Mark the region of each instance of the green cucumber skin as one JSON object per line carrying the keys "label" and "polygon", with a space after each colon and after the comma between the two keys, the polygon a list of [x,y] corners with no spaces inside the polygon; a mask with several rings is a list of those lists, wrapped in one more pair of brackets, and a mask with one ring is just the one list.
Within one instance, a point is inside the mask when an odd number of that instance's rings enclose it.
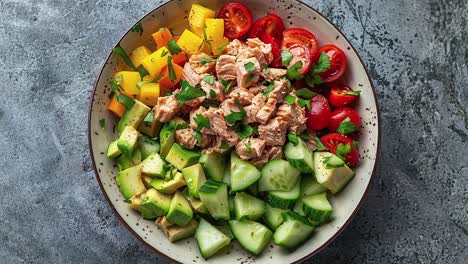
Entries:
{"label": "green cucumber skin", "polygon": [[324,223],[330,220],[331,214],[332,214],[332,210],[322,211],[324,210],[318,210],[308,206],[304,204],[303,206],[303,210],[305,214],[311,221],[315,225],[319,225]]}
{"label": "green cucumber skin", "polygon": [[283,212],[287,212],[287,209],[275,208],[269,205],[267,205],[265,211],[265,213],[263,217],[264,222],[270,227],[274,230],[276,230],[284,221],[284,219],[282,215]]}
{"label": "green cucumber skin", "polygon": [[[252,253],[256,255],[261,254],[271,241],[273,234],[268,228],[261,224],[253,221],[247,220],[242,221],[236,220],[230,220],[229,224],[234,235],[243,248]],[[261,237],[254,237],[259,235]],[[245,232],[247,231],[253,231],[251,232]],[[258,232],[261,231],[261,233]]]}
{"label": "green cucumber skin", "polygon": [[275,196],[270,193],[268,193],[266,199],[266,203],[273,207],[278,208],[287,209],[291,209],[294,205],[297,199],[290,199],[292,200],[280,198]]}
{"label": "green cucumber skin", "polygon": [[[273,236],[273,240],[275,244],[279,245],[286,248],[294,248],[308,239],[314,230],[315,229],[312,225],[307,225],[297,220],[287,220],[282,224],[278,227]],[[285,235],[286,237],[282,236]]]}
{"label": "green cucumber skin", "polygon": [[285,147],[285,155],[290,164],[297,169],[303,173],[309,173],[313,172],[314,168],[313,152],[308,148],[304,141],[300,138],[297,138],[298,142],[295,146],[291,141]]}

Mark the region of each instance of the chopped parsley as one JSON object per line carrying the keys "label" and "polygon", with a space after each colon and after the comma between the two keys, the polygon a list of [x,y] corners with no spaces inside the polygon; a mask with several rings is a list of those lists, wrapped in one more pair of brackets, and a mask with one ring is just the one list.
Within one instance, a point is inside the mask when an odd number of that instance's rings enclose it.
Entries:
{"label": "chopped parsley", "polygon": [[205,75],[202,77],[203,81],[204,81],[211,85],[213,85],[215,81],[214,76],[212,75]]}
{"label": "chopped parsley", "polygon": [[237,98],[235,100],[236,105],[239,107],[240,111],[238,112],[233,111],[229,114],[225,116],[225,120],[230,124],[232,125],[233,124],[237,121],[239,121],[246,117],[246,113],[244,109],[240,104]]}
{"label": "chopped parsley", "polygon": [[353,141],[353,150],[354,148],[357,152],[359,149],[359,143],[357,141]]}
{"label": "chopped parsley", "polygon": [[330,57],[324,52],[322,52],[318,60],[317,64],[313,63],[311,67],[312,69],[306,76],[305,80],[307,84],[311,87],[324,83],[323,79],[319,76],[319,74],[325,72],[330,69]]}
{"label": "chopped parsley", "polygon": [[215,91],[211,89],[210,90],[210,97],[213,99],[217,97],[217,95]]}
{"label": "chopped parsley", "polygon": [[138,70],[131,61],[129,57],[124,50],[120,47],[117,47],[113,49],[113,52],[120,56],[125,63],[134,71],[138,71]]}
{"label": "chopped parsley", "polygon": [[336,154],[337,156],[343,160],[345,160],[345,155],[350,153],[352,148],[350,144],[346,144],[340,143],[337,145]]}
{"label": "chopped parsley", "polygon": [[351,118],[347,117],[342,121],[341,121],[336,131],[341,134],[348,134],[353,132],[357,130],[359,128],[349,119]]}
{"label": "chopped parsley", "polygon": [[192,134],[197,140],[198,145],[200,145],[202,141],[202,135],[199,131],[195,131],[195,129],[192,133]]}
{"label": "chopped parsley", "polygon": [[141,23],[138,23],[134,25],[131,29],[132,32],[135,32],[140,33],[140,37],[142,35],[144,30],[143,31],[143,27]]}
{"label": "chopped parsley", "polygon": [[273,91],[274,87],[274,82],[272,82],[272,84],[271,82],[263,92],[264,95],[268,97],[271,92]]}
{"label": "chopped parsley", "polygon": [[360,95],[361,91],[357,90],[349,90],[351,91],[347,91],[341,94],[347,95],[358,96]]}
{"label": "chopped parsley", "polygon": [[232,80],[227,81],[223,79],[220,79],[223,86],[224,86],[223,93],[226,94],[228,93],[231,86],[233,82]]}
{"label": "chopped parsley", "polygon": [[297,145],[299,143],[297,135],[294,133],[290,133],[289,132],[288,137],[289,142],[294,143],[292,144]]}
{"label": "chopped parsley", "polygon": [[304,140],[307,141],[312,139],[312,138],[309,133],[305,132],[301,134],[300,133],[299,137]]}
{"label": "chopped parsley", "polygon": [[158,144],[157,141],[158,143],[158,137],[151,138],[145,135],[142,135],[141,138],[142,141],[153,145]]}
{"label": "chopped parsley", "polygon": [[291,80],[298,80],[303,78],[303,75],[297,70],[301,69],[303,65],[302,61],[297,61],[297,62],[292,65],[292,66],[287,69],[287,78]]}
{"label": "chopped parsley", "polygon": [[179,101],[178,105],[181,106],[186,102],[206,95],[203,91],[192,86],[185,80],[181,80],[181,88],[182,88],[181,92],[175,95],[175,98]]}
{"label": "chopped parsley", "polygon": [[317,94],[313,92],[306,88],[304,88],[297,90],[296,93],[297,96],[305,99],[309,99],[313,98]]}
{"label": "chopped parsley", "polygon": [[293,58],[293,54],[288,50],[282,50],[281,53],[282,62],[282,66],[287,67]]}
{"label": "chopped parsley", "polygon": [[294,104],[295,100],[296,102],[296,97],[293,96],[289,94],[287,94],[284,98],[288,105],[290,105]]}
{"label": "chopped parsley", "polygon": [[256,70],[255,64],[252,62],[247,62],[249,63],[245,63],[244,66],[244,67],[247,72],[251,72]]}
{"label": "chopped parsley", "polygon": [[168,56],[167,64],[168,68],[169,78],[171,82],[174,82],[177,78],[172,62],[172,56]]}
{"label": "chopped parsley", "polygon": [[207,128],[210,128],[210,122],[209,118],[202,116],[204,115],[198,114],[193,118],[197,126],[196,131],[201,131],[203,127]]}
{"label": "chopped parsley", "polygon": [[307,109],[311,109],[311,105],[310,100],[299,98],[298,99],[298,104],[302,107],[306,107]]}
{"label": "chopped parsley", "polygon": [[234,130],[238,136],[240,140],[242,140],[248,137],[254,133],[254,128],[248,124],[239,123],[234,126]]}
{"label": "chopped parsley", "polygon": [[246,84],[250,83],[255,76],[254,74],[249,74],[251,75],[248,75],[245,81],[245,85]]}
{"label": "chopped parsley", "polygon": [[101,128],[104,128],[106,123],[106,119],[104,118],[103,118],[99,120],[99,124]]}
{"label": "chopped parsley", "polygon": [[206,58],[202,58],[199,62],[200,65],[204,65],[204,64],[212,62],[213,60],[212,58],[204,57]]}
{"label": "chopped parsley", "polygon": [[109,98],[113,98],[115,94],[116,93],[121,90],[120,84],[122,80],[123,76],[121,75],[120,75],[115,79],[109,80],[109,84],[111,89],[111,92],[109,94]]}
{"label": "chopped parsley", "polygon": [[154,120],[154,116],[152,111],[150,111],[145,117],[143,121],[143,123],[146,127],[150,127],[153,124]]}
{"label": "chopped parsley", "polygon": [[328,150],[327,146],[326,148],[325,146],[318,137],[315,137],[315,141],[317,146],[317,150],[320,151]]}
{"label": "chopped parsley", "polygon": [[167,47],[171,53],[171,54],[175,55],[173,54],[179,54],[182,50],[178,45],[175,39],[172,39],[167,42]]}

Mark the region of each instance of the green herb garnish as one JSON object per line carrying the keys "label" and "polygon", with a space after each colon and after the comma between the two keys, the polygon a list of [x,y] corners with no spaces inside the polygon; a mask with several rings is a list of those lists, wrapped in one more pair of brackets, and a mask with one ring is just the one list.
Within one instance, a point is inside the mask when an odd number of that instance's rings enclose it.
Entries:
{"label": "green herb garnish", "polygon": [[357,91],[351,90],[353,91],[347,91],[341,94],[347,95],[358,96],[359,96],[361,92],[362,91],[356,90]]}
{"label": "green herb garnish", "polygon": [[198,114],[194,116],[194,120],[197,125],[196,131],[201,131],[203,127],[207,128],[210,128],[210,122],[209,118],[202,116],[204,115]]}
{"label": "green herb garnish", "polygon": [[353,132],[357,130],[359,128],[352,122],[351,122],[349,117],[347,117],[342,121],[341,121],[336,131],[341,134],[348,134]]}
{"label": "green herb garnish", "polygon": [[217,95],[215,91],[211,89],[210,90],[210,97],[213,99],[217,97]]}
{"label": "green herb garnish", "polygon": [[225,149],[229,148],[229,146],[225,140],[222,140],[220,145],[220,149]]}
{"label": "green herb garnish", "polygon": [[149,75],[149,73],[143,65],[140,65],[139,68],[140,79],[141,77],[142,81],[144,77],[148,75]]}
{"label": "green herb garnish", "polygon": [[245,63],[244,66],[244,67],[247,72],[251,72],[255,70],[256,70],[255,64],[252,62],[247,62],[249,63]]}
{"label": "green herb garnish", "polygon": [[239,123],[234,126],[234,130],[238,136],[240,140],[242,140],[248,137],[254,133],[254,128],[248,124]]}
{"label": "green herb garnish", "polygon": [[303,76],[298,70],[302,68],[303,64],[302,61],[297,61],[297,62],[292,65],[292,66],[287,69],[287,74],[286,74],[288,79],[293,80],[298,80],[303,78]]}
{"label": "green herb garnish", "polygon": [[192,134],[197,140],[197,144],[200,145],[202,141],[202,135],[199,131],[195,131],[195,129],[192,133]]}
{"label": "green herb garnish", "polygon": [[282,66],[287,67],[293,58],[293,54],[288,50],[282,50],[281,53],[282,62]]}
{"label": "green herb garnish", "polygon": [[143,27],[141,23],[138,23],[134,25],[131,29],[132,32],[136,32],[140,33],[140,37],[143,33]]}
{"label": "green herb garnish", "polygon": [[337,156],[343,160],[345,160],[345,155],[350,153],[351,151],[351,145],[349,144],[344,144],[340,143],[337,145],[336,154]]}
{"label": "green herb garnish", "polygon": [[296,97],[293,96],[289,94],[284,97],[284,98],[288,105],[290,105],[294,104],[295,100],[296,102]]}
{"label": "green herb garnish", "polygon": [[317,150],[320,151],[328,150],[328,148],[324,146],[320,139],[317,137],[315,137],[316,147],[317,145]]}
{"label": "green herb garnish", "polygon": [[154,116],[152,111],[148,112],[143,121],[143,123],[146,127],[150,127],[153,124],[154,120]]}
{"label": "green herb garnish", "polygon": [[274,82],[273,82],[269,84],[265,90],[263,90],[263,94],[268,97],[271,92],[273,91],[274,87]]}
{"label": "green herb garnish", "polygon": [[147,80],[141,81],[136,84],[136,86],[138,89],[142,89],[141,88],[144,84],[151,83],[156,83],[164,77],[164,75],[161,75],[156,78],[151,80]]}
{"label": "green herb garnish", "polygon": [[298,104],[302,107],[306,107],[307,109],[311,109],[311,105],[310,100],[299,98],[298,99]]}
{"label": "green herb garnish", "polygon": [[99,124],[101,128],[104,128],[106,123],[106,119],[104,118],[103,118],[99,120]]}
{"label": "green herb garnish", "polygon": [[172,60],[172,56],[168,56],[167,64],[168,68],[169,78],[171,82],[174,82],[175,81],[177,77],[176,78],[176,74],[173,67]]}
{"label": "green herb garnish", "polygon": [[311,67],[312,69],[306,76],[305,80],[307,84],[311,87],[324,83],[323,79],[318,75],[330,69],[330,57],[324,52],[322,52],[318,60],[317,64],[313,63]]}
{"label": "green herb garnish", "polygon": [[120,93],[116,98],[118,102],[124,105],[126,109],[130,109],[133,105],[135,103],[133,99],[122,93]]}
{"label": "green herb garnish", "polygon": [[211,85],[213,85],[215,81],[214,76],[212,75],[204,75],[202,78],[205,82]]}
{"label": "green herb garnish", "polygon": [[167,55],[168,53],[169,55],[169,52],[165,50],[163,50],[161,54],[161,57],[163,57]]}
{"label": "green herb garnish", "polygon": [[224,86],[223,93],[226,94],[228,93],[231,86],[233,82],[232,80],[227,81],[223,79],[220,79],[223,86]]}
{"label": "green herb garnish", "polygon": [[255,76],[254,74],[249,74],[251,75],[248,75],[245,81],[245,85],[246,84],[250,83]]}
{"label": "green herb garnish", "polygon": [[171,53],[171,54],[175,55],[173,54],[179,54],[182,50],[178,45],[175,39],[172,39],[167,42],[167,47]]}
{"label": "green herb garnish", "polygon": [[225,120],[230,124],[232,125],[233,124],[237,121],[239,121],[246,117],[246,113],[244,109],[240,104],[237,98],[235,100],[236,105],[239,107],[240,111],[241,112],[237,112],[233,111],[229,114],[225,116]]}
{"label": "green herb garnish", "polygon": [[131,61],[129,57],[124,50],[120,47],[117,47],[113,49],[113,52],[119,55],[126,64],[134,71],[138,71],[138,70]]}
{"label": "green herb garnish", "polygon": [[297,145],[299,141],[298,142],[298,138],[296,134],[294,133],[290,133],[289,132],[288,137],[289,142],[294,143],[292,144]]}
{"label": "green herb garnish", "polygon": [[179,101],[178,105],[181,106],[187,101],[189,101],[195,99],[199,97],[206,96],[206,94],[202,91],[190,85],[186,80],[182,80],[181,85],[182,91],[174,96]]}
{"label": "green herb garnish", "polygon": [[212,58],[204,57],[206,58],[202,58],[199,62],[200,65],[205,65],[203,64],[209,63],[213,61]]}
{"label": "green herb garnish", "polygon": [[305,99],[309,99],[309,100],[315,96],[316,94],[317,96],[317,94],[313,92],[306,88],[303,88],[298,90],[297,89],[296,94],[297,96]]}

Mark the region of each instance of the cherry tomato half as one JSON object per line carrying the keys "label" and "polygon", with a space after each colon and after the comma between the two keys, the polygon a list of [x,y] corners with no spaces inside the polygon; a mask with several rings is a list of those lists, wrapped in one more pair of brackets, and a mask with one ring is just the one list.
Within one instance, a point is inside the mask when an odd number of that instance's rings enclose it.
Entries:
{"label": "cherry tomato half", "polygon": [[319,94],[310,99],[311,109],[306,113],[307,121],[307,125],[310,130],[319,130],[323,129],[327,127],[328,123],[331,113],[330,107],[326,98],[322,95]]}
{"label": "cherry tomato half", "polygon": [[358,94],[354,94],[348,93],[346,92],[350,92],[354,91],[350,87],[346,86],[338,85],[340,86],[333,86],[331,89],[329,100],[331,105],[335,107],[342,107],[346,106],[350,104],[356,99],[360,96]]}
{"label": "cherry tomato half", "polygon": [[300,28],[291,28],[284,31],[283,36],[283,48],[287,48],[292,45],[295,44],[301,44],[305,45],[309,48],[311,56],[311,58],[315,58],[318,50],[318,42],[314,34],[304,29]]}
{"label": "cherry tomato half", "polygon": [[348,107],[341,107],[343,108],[338,108],[332,112],[328,122],[328,129],[333,132],[336,131],[339,126],[341,122],[347,118],[349,118],[352,123],[357,126],[358,130],[360,126],[360,117],[358,113],[354,110]]}
{"label": "cherry tomato half", "polygon": [[233,3],[229,3],[224,5],[220,10],[218,17],[224,19],[224,32],[225,36],[231,39],[239,38],[246,34],[251,28],[253,23],[253,19],[251,11],[244,4],[235,2]]}
{"label": "cherry tomato half", "polygon": [[274,39],[271,35],[264,33],[263,35],[259,36],[259,39],[265,43],[270,44],[272,48],[273,59],[270,65],[274,67],[281,67],[281,56],[280,45],[281,43],[277,40]]}
{"label": "cherry tomato half", "polygon": [[283,32],[285,28],[282,19],[278,15],[274,14],[269,14],[262,18],[261,18],[255,22],[248,36],[251,38],[259,37],[265,34],[265,33],[269,35],[274,39],[281,43],[283,38]]}
{"label": "cherry tomato half", "polygon": [[342,76],[346,69],[347,63],[346,57],[343,51],[337,47],[333,45],[325,45],[318,50],[317,57],[324,52],[330,57],[330,66],[329,70],[319,74],[321,78],[322,78],[324,82],[332,82],[338,79]]}
{"label": "cherry tomato half", "polygon": [[312,63],[310,50],[309,50],[307,46],[302,44],[293,44],[288,47],[288,49],[291,53],[293,55],[293,59],[289,62],[288,68],[295,64],[296,62],[301,61],[302,63],[302,68],[297,71],[303,75],[304,75],[308,72],[310,68]]}
{"label": "cherry tomato half", "polygon": [[325,147],[329,149],[332,153],[336,154],[336,152],[337,148],[340,143],[345,145],[348,144],[351,146],[351,151],[347,154],[344,155],[346,163],[351,166],[356,166],[359,160],[359,152],[353,148],[353,140],[350,138],[345,136],[338,133],[332,133],[321,137],[320,140]]}

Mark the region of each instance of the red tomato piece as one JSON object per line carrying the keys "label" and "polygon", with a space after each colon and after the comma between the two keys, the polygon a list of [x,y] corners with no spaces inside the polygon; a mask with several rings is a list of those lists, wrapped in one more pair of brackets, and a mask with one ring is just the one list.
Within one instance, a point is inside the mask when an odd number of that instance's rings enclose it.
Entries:
{"label": "red tomato piece", "polygon": [[336,152],[337,148],[340,143],[344,145],[349,144],[351,147],[351,151],[347,154],[344,155],[346,163],[351,166],[356,166],[359,160],[359,152],[355,149],[354,148],[352,139],[338,133],[332,133],[321,137],[320,140],[325,147],[329,149],[332,153],[336,154]]}
{"label": "red tomato piece", "polygon": [[284,31],[283,36],[283,48],[287,48],[292,45],[297,44],[301,44],[306,45],[309,49],[310,50],[311,58],[315,58],[318,50],[318,42],[314,34],[304,29],[300,28],[291,28]]}
{"label": "red tomato piece", "polygon": [[245,35],[251,28],[253,23],[253,19],[251,11],[244,4],[235,2],[233,3],[228,3],[222,6],[218,15],[218,18],[224,19],[224,35],[231,39],[239,38]]}
{"label": "red tomato piece", "polygon": [[310,99],[311,109],[306,113],[307,119],[307,125],[310,130],[319,130],[323,129],[327,127],[328,123],[331,113],[330,107],[326,98],[322,95],[319,94]]}
{"label": "red tomato piece", "polygon": [[269,35],[274,39],[279,41],[281,43],[283,36],[283,32],[285,28],[282,19],[278,15],[274,14],[269,14],[262,18],[261,18],[255,22],[248,36],[251,38],[259,37],[265,34],[265,33]]}
{"label": "red tomato piece", "polygon": [[330,68],[324,72],[319,74],[321,78],[322,78],[324,82],[332,82],[338,79],[342,76],[346,69],[347,65],[347,60],[345,55],[343,51],[339,48],[333,45],[325,45],[318,50],[317,57],[324,52],[330,57]]}
{"label": "red tomato piece", "polygon": [[354,110],[348,107],[343,107],[337,109],[332,112],[328,122],[328,129],[331,131],[335,132],[339,126],[341,122],[347,118],[349,118],[352,123],[356,125],[359,130],[360,124],[360,117],[358,113]]}
{"label": "red tomato piece", "polygon": [[271,35],[265,33],[264,35],[259,36],[259,39],[265,43],[270,44],[272,48],[273,60],[270,64],[271,66],[276,67],[281,67],[281,58],[280,41],[279,43],[277,39],[276,41]]}
{"label": "red tomato piece", "polygon": [[351,87],[346,86],[338,85],[340,86],[335,86],[331,88],[331,90],[329,98],[330,104],[335,107],[342,107],[346,106],[350,104],[359,97],[359,95],[347,94],[347,92],[351,92],[353,91]]}
{"label": "red tomato piece", "polygon": [[288,66],[288,68],[295,64],[296,62],[301,61],[302,63],[302,68],[297,71],[303,75],[304,75],[308,72],[310,68],[312,63],[310,50],[308,49],[306,45],[300,44],[294,44],[289,46],[288,50],[292,53],[293,57]]}

